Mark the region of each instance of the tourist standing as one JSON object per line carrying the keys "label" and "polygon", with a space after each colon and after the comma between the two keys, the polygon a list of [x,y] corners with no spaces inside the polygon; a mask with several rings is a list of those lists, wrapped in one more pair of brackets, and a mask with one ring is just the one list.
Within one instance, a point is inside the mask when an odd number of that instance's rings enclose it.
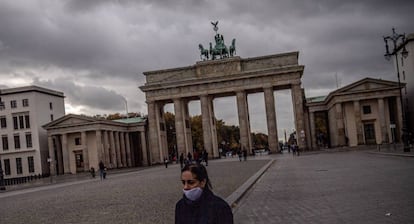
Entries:
{"label": "tourist standing", "polygon": [[212,186],[208,176],[206,168],[201,164],[188,164],[181,170],[181,179],[183,186],[183,197],[176,203],[175,214],[175,224],[194,224],[198,223],[221,224],[233,224],[233,215],[230,206],[221,198],[215,195],[211,190]]}

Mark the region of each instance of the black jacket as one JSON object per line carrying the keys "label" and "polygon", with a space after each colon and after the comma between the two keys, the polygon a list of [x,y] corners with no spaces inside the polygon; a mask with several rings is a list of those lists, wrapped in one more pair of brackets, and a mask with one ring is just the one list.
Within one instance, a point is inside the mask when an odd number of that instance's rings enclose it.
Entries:
{"label": "black jacket", "polygon": [[208,189],[204,189],[200,199],[194,202],[188,199],[183,195],[183,198],[177,202],[175,212],[175,224],[233,224],[233,216],[232,211],[229,205],[224,200],[219,197],[215,195]]}

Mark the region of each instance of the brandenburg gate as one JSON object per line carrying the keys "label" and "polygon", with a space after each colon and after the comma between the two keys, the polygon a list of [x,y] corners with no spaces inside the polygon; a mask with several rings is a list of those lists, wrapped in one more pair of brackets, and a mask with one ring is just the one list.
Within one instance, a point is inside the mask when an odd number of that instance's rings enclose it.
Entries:
{"label": "brandenburg gate", "polygon": [[[146,101],[148,105],[148,122],[149,156],[150,163],[162,163],[163,159],[168,156],[166,129],[164,118],[164,105],[170,103],[174,104],[176,137],[178,154],[193,152],[188,102],[200,99],[204,148],[209,153],[209,157],[217,158],[219,156],[213,100],[218,97],[236,96],[237,104],[237,114],[239,122],[241,149],[246,149],[250,154],[253,150],[248,109],[247,95],[252,93],[263,92],[264,96],[269,148],[271,152],[279,151],[274,92],[275,90],[291,89],[296,133],[304,133],[305,128],[304,95],[301,85],[301,78],[305,67],[298,64],[299,51],[251,58],[242,58],[234,55],[235,49],[235,38],[229,49],[233,47],[234,52],[229,52],[223,41],[223,35],[217,34],[216,21],[215,25],[216,37],[215,35],[216,45],[213,49],[210,42],[210,50],[208,54],[203,55],[203,49],[200,43],[200,51],[205,60],[197,62],[192,66],[144,72],[146,79],[145,85],[139,88],[146,94]],[[298,137],[298,146],[306,149],[306,139]],[[207,60],[210,54],[214,60]]]}

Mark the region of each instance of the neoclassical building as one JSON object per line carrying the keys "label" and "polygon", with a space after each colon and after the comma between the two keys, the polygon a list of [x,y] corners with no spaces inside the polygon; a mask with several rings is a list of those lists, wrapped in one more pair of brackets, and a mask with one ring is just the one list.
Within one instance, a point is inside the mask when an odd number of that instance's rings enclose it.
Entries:
{"label": "neoclassical building", "polygon": [[396,142],[401,142],[402,118],[402,110],[399,92],[399,86],[397,82],[368,78],[363,79],[331,92],[328,96],[308,98],[306,101],[306,105],[309,116],[309,123],[311,138],[311,148],[316,149],[322,147],[353,146],[371,144],[376,144]]}
{"label": "neoclassical building", "polygon": [[99,161],[103,161],[106,167],[111,168],[121,168],[148,165],[148,154],[146,136],[146,119],[139,117],[117,120],[107,120],[83,116],[79,115],[69,114],[58,119],[43,126],[47,131],[48,138],[49,152],[50,174],[57,175],[70,173],[73,174],[80,172],[88,171],[92,166],[97,169]]}
{"label": "neoclassical building", "polygon": [[0,89],[0,164],[6,180],[16,180],[35,175],[47,175],[49,171],[49,167],[47,163],[48,150],[46,129],[45,131],[41,126],[65,115],[65,112],[63,92],[32,85],[28,86],[4,89]]}

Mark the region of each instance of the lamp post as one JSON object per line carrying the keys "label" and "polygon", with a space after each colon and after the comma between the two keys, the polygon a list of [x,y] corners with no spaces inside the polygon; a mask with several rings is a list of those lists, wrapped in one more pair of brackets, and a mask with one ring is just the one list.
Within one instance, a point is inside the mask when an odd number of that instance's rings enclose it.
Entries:
{"label": "lamp post", "polygon": [[[397,72],[400,100],[402,111],[402,135],[404,147],[404,152],[410,152],[410,148],[408,142],[407,124],[406,115],[406,110],[404,104],[400,79],[399,65],[398,60],[398,55],[401,54],[402,57],[405,58],[408,56],[408,51],[406,50],[405,43],[405,34],[398,34],[395,32],[395,28],[392,28],[393,34],[390,36],[383,37],[385,44],[386,52],[384,56],[386,60],[390,60],[392,56],[395,56],[395,60]],[[393,44],[393,48],[391,52],[389,51],[389,47],[388,42],[389,40]],[[402,45],[402,50],[399,54],[399,52],[400,51]]]}

